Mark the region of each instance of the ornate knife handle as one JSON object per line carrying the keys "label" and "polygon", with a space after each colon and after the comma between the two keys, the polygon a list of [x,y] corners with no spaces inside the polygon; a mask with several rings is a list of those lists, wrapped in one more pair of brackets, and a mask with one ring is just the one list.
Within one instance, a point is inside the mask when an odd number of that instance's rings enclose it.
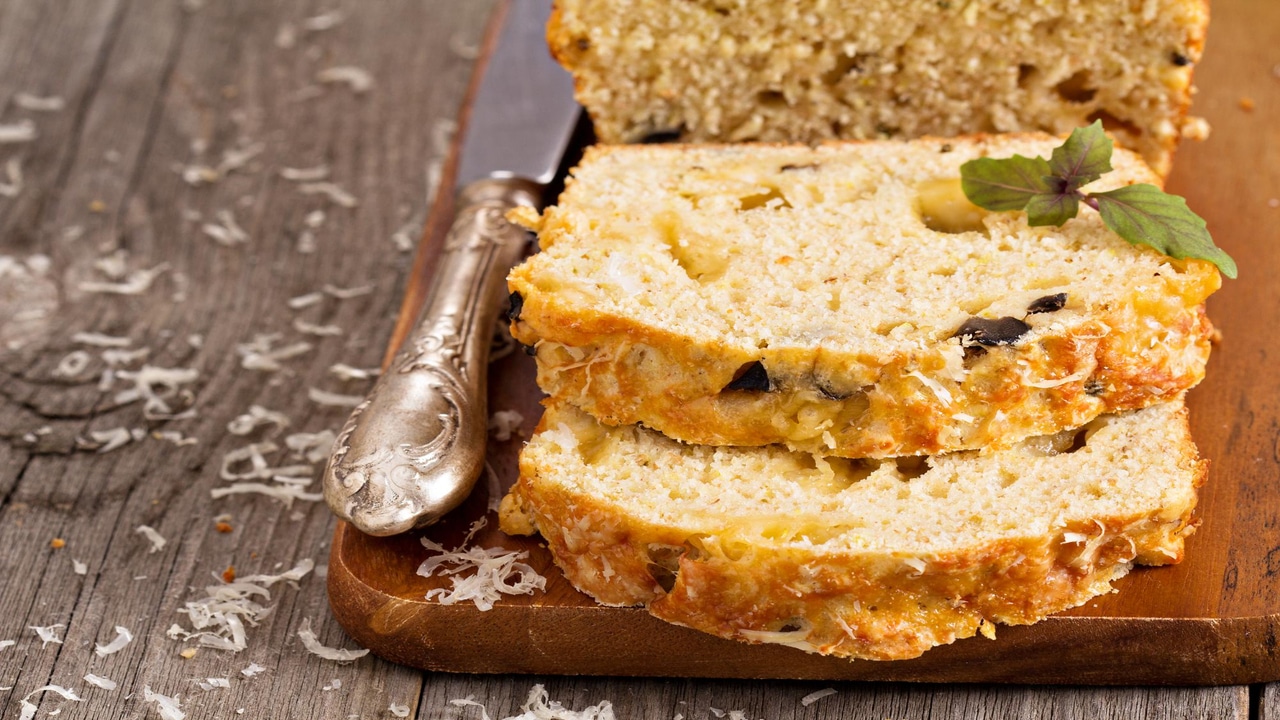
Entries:
{"label": "ornate knife handle", "polygon": [[392,535],[435,522],[466,499],[483,468],[488,418],[486,396],[487,361],[494,323],[506,294],[505,275],[522,254],[529,234],[505,220],[505,212],[518,205],[539,206],[542,187],[520,179],[487,179],[470,184],[459,194],[457,218],[447,234],[431,290],[416,328],[366,400],[354,410],[337,439],[324,476],[324,496],[334,513],[368,535]]}

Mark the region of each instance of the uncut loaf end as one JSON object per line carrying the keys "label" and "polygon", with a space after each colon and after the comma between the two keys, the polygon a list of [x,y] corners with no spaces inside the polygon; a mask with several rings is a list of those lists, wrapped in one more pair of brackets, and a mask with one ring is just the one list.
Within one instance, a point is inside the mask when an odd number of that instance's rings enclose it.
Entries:
{"label": "uncut loaf end", "polygon": [[[508,285],[519,301],[512,334],[536,353],[539,385],[553,397],[574,404],[608,425],[643,424],[682,441],[711,445],[757,446],[780,443],[805,452],[846,457],[893,457],[1006,446],[1022,439],[1082,425],[1101,414],[1146,406],[1172,399],[1202,379],[1213,333],[1202,303],[1221,284],[1217,268],[1200,260],[1174,260],[1119,238],[1090,209],[1061,227],[1029,227],[1024,213],[986,213],[965,200],[958,183],[960,164],[980,156],[1048,155],[1059,140],[1041,134],[820,145],[626,146],[590,148],[555,207],[516,218],[538,233],[542,251],[511,272]],[[1114,166],[1091,190],[1159,180],[1134,153],[1116,150]]]}
{"label": "uncut loaf end", "polygon": [[740,641],[779,643],[822,654],[881,660],[914,658],[932,647],[979,633],[994,636],[994,623],[1027,624],[1111,590],[1111,584],[1135,564],[1160,565],[1180,561],[1205,467],[1190,438],[1181,399],[1137,411],[1098,418],[1084,428],[1029,440],[995,454],[958,453],[915,462],[828,459],[778,448],[719,448],[684,445],[642,427],[604,427],[579,410],[552,403],[520,458],[520,479],[502,503],[502,528],[509,533],[541,533],[569,582],[605,605],[644,605],[657,618]]}
{"label": "uncut loaf end", "polygon": [[1039,130],[1062,134],[1100,118],[1121,143],[1139,152],[1160,174],[1167,174],[1180,137],[1201,137],[1207,131],[1203,121],[1186,117],[1191,100],[1193,70],[1202,53],[1209,16],[1208,0],[1148,0],[1140,3],[1109,0],[858,0],[767,2],[760,0],[700,0],[673,3],[648,0],[558,0],[547,33],[553,54],[574,75],[578,98],[591,114],[598,137],[606,143],[632,142],[648,138],[688,141],[810,141]]}

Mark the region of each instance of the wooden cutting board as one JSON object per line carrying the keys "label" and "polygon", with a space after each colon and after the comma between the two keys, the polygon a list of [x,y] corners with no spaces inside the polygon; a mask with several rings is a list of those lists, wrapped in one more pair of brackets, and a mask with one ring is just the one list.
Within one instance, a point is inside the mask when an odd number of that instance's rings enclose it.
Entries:
{"label": "wooden cutting board", "polygon": [[[1213,466],[1199,505],[1200,528],[1187,544],[1187,560],[1174,567],[1138,569],[1116,584],[1119,592],[1029,627],[1000,627],[996,641],[975,637],[929,651],[920,659],[892,662],[850,661],[815,656],[781,646],[740,644],[665,623],[638,609],[602,608],[567,584],[537,539],[509,538],[497,530],[495,516],[475,540],[478,545],[528,550],[532,567],[548,578],[546,593],[505,599],[488,613],[468,603],[446,606],[424,600],[427,592],[448,582],[418,577],[416,567],[429,556],[416,534],[374,539],[339,523],[330,557],[329,596],[334,614],[356,640],[382,657],[419,668],[455,672],[1088,684],[1238,684],[1280,680],[1280,373],[1272,363],[1280,363],[1280,65],[1280,3],[1216,0],[1207,53],[1195,76],[1201,88],[1193,112],[1210,120],[1214,132],[1208,142],[1184,144],[1168,186],[1207,219],[1216,241],[1237,259],[1241,274],[1211,299],[1208,311],[1223,335],[1209,365],[1208,378],[1190,394],[1193,434]],[[491,410],[516,409],[531,429],[540,413],[532,359],[518,352],[490,365]],[[444,192],[427,231],[391,348],[403,339],[423,298],[425,270],[431,265],[452,210]],[[425,534],[451,548],[457,545],[470,524],[485,513],[488,498],[482,481],[468,504]],[[489,459],[505,487],[515,481],[520,438],[490,445]]]}

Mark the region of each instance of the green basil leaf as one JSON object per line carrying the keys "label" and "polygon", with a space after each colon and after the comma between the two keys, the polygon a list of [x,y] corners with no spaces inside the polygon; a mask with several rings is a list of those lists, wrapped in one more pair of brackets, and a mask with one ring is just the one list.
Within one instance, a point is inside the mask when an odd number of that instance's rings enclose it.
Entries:
{"label": "green basil leaf", "polygon": [[1006,159],[980,158],[965,163],[960,167],[962,189],[970,201],[982,208],[993,211],[1023,210],[1035,195],[1054,193],[1055,187],[1045,178],[1052,173],[1048,162],[1041,157],[1031,158],[1015,155]]}
{"label": "green basil leaf", "polygon": [[1106,192],[1091,194],[1106,225],[1130,243],[1148,245],[1171,257],[1203,259],[1215,264],[1227,278],[1237,278],[1237,266],[1227,253],[1214,245],[1204,220],[1192,211],[1182,197],[1168,194],[1151,184],[1137,184]]}
{"label": "green basil leaf", "polygon": [[1077,216],[1079,209],[1080,194],[1073,190],[1060,192],[1034,195],[1025,207],[1029,226],[1061,226],[1068,220]]}
{"label": "green basil leaf", "polygon": [[1052,174],[1060,179],[1065,183],[1067,191],[1073,191],[1100,178],[1102,174],[1112,171],[1113,167],[1110,162],[1113,150],[1113,142],[1105,133],[1101,121],[1095,121],[1092,125],[1074,130],[1064,144],[1053,150],[1049,162]]}

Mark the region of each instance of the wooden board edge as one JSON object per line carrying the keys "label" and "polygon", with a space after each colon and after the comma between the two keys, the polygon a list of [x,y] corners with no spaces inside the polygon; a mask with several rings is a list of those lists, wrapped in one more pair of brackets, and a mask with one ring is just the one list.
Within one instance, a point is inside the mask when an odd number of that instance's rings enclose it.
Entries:
{"label": "wooden board edge", "polygon": [[[362,581],[340,551],[353,529],[341,522],[335,533],[327,586],[337,621],[360,644],[386,660],[430,671],[485,674],[580,674],[655,677],[1077,685],[1160,685],[1201,686],[1251,684],[1280,680],[1280,614],[1233,618],[1114,618],[1055,616],[1030,626],[1000,627],[997,641],[976,637],[933,649],[918,659],[890,662],[852,661],[809,654],[783,646],[753,645],[727,640],[657,620],[638,608],[500,605],[481,613],[471,603],[433,607],[432,613],[421,613],[422,603],[386,594]],[[589,670],[576,661],[584,637],[596,644]]]}

